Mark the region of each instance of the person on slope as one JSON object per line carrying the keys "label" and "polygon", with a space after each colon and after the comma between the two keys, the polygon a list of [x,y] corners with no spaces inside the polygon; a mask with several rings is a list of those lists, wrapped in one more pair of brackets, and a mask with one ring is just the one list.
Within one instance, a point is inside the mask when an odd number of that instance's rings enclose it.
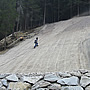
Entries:
{"label": "person on slope", "polygon": [[35,43],[34,47],[35,49],[38,45],[38,38],[37,36],[34,42]]}

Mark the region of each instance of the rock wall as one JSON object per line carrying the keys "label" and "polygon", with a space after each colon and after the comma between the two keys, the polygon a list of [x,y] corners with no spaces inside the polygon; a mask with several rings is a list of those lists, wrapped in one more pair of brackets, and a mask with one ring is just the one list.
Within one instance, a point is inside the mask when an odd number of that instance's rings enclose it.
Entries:
{"label": "rock wall", "polygon": [[0,74],[0,90],[90,90],[90,71],[88,70],[79,70],[77,71],[67,72],[63,72],[47,73],[40,73],[24,74]]}

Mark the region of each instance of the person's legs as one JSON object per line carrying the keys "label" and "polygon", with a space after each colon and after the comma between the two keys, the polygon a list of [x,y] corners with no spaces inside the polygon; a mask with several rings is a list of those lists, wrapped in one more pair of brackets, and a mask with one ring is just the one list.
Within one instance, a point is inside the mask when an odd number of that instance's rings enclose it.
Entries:
{"label": "person's legs", "polygon": [[37,45],[38,47],[38,42]]}
{"label": "person's legs", "polygon": [[37,46],[36,42],[34,48]]}
{"label": "person's legs", "polygon": [[38,43],[37,44],[36,42],[34,47],[35,49],[37,45],[38,47]]}

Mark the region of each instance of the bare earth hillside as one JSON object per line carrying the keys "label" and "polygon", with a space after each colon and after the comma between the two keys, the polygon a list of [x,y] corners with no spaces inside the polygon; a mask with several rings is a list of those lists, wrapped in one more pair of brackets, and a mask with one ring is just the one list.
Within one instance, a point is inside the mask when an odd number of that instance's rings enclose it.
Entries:
{"label": "bare earth hillside", "polygon": [[28,39],[24,41],[17,46],[11,49],[6,53],[2,55],[0,55],[0,73],[23,73],[40,72],[48,72],[65,71],[69,71],[81,69],[90,69],[90,65],[89,67],[90,61],[90,39],[89,41],[90,35],[90,16],[86,17],[84,17],[74,18],[66,21],[56,22],[58,23],[48,24],[43,27],[43,28],[37,36],[39,37],[39,46],[36,48],[35,49],[33,48],[34,44],[34,40],[36,36],[30,39]]}

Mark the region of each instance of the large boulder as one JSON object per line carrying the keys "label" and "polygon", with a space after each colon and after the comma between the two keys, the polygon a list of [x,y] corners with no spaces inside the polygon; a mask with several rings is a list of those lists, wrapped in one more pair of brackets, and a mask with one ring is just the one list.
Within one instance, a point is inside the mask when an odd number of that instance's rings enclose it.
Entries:
{"label": "large boulder", "polygon": [[82,69],[78,71],[82,72],[81,73],[81,74],[85,74],[89,72],[90,71]]}
{"label": "large boulder", "polygon": [[6,79],[2,79],[1,81],[4,86],[7,87],[8,85],[8,84]]}
{"label": "large boulder", "polygon": [[79,81],[78,77],[73,76],[69,78],[67,78],[59,79],[57,82],[62,85],[79,85]]}
{"label": "large boulder", "polygon": [[1,81],[0,84],[0,88],[3,86]]}
{"label": "large boulder", "polygon": [[19,82],[10,82],[8,88],[8,90],[29,90],[31,87],[31,85],[27,83]]}
{"label": "large boulder", "polygon": [[46,81],[42,81],[44,80],[38,82],[32,86],[32,90],[37,90],[39,88],[47,88],[50,84],[51,86],[51,83]]}
{"label": "large boulder", "polygon": [[0,79],[2,79],[9,75],[10,74],[0,74]]}
{"label": "large boulder", "polygon": [[82,87],[78,86],[64,86],[60,89],[63,90],[84,90]]}
{"label": "large boulder", "polygon": [[0,89],[1,90],[7,90],[3,85]]}
{"label": "large boulder", "polygon": [[56,83],[52,84],[49,86],[48,87],[49,90],[61,90],[61,85]]}
{"label": "large boulder", "polygon": [[44,76],[44,80],[47,81],[52,82],[56,82],[59,78],[54,74],[47,74]]}
{"label": "large boulder", "polygon": [[84,89],[86,90],[90,90],[90,86],[88,86]]}
{"label": "large boulder", "polygon": [[59,74],[60,76],[65,78],[66,77],[71,77],[71,74],[67,73],[65,73],[59,72]]}
{"label": "large boulder", "polygon": [[88,73],[84,74],[89,77],[90,77],[90,72]]}
{"label": "large boulder", "polygon": [[83,87],[85,87],[89,85],[90,83],[90,77],[84,76],[82,76],[80,81],[80,85]]}
{"label": "large boulder", "polygon": [[[37,88],[39,89],[35,89],[38,90],[51,90],[47,88]],[[33,88],[32,90],[34,90]]]}
{"label": "large boulder", "polygon": [[28,76],[23,76],[23,78],[22,78],[24,82],[28,82],[29,83],[34,84],[38,81],[44,77],[42,76],[34,76],[26,77]]}
{"label": "large boulder", "polygon": [[5,78],[9,81],[12,81],[17,82],[18,81],[18,77],[14,74],[8,76]]}
{"label": "large boulder", "polygon": [[83,75],[79,72],[81,71],[73,71],[69,73],[73,76],[81,77]]}

